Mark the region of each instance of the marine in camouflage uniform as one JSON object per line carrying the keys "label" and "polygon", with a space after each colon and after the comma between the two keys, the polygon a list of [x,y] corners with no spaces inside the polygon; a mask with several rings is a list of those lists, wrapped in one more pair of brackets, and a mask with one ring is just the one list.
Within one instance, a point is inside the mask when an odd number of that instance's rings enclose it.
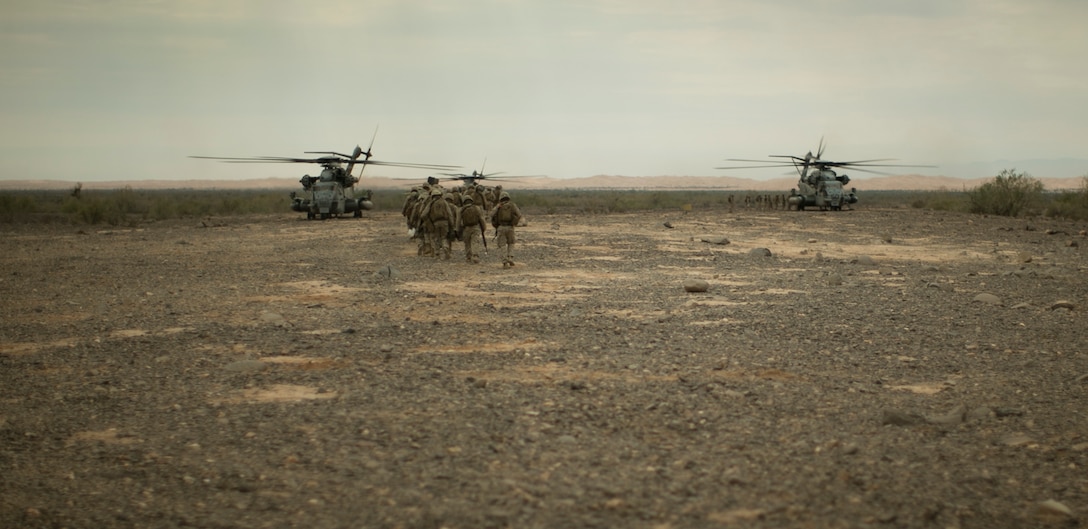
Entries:
{"label": "marine in camouflage uniform", "polygon": [[503,268],[515,266],[512,257],[513,248],[515,241],[515,226],[521,221],[522,217],[520,210],[511,200],[507,192],[502,192],[499,197],[498,204],[491,214],[491,223],[495,228],[499,248],[503,256]]}
{"label": "marine in camouflage uniform", "polygon": [[470,189],[465,193],[472,196],[476,206],[480,207],[484,212],[489,211],[491,202],[487,200],[487,196],[483,191],[483,186],[477,185],[470,185]]}
{"label": "marine in camouflage uniform", "polygon": [[408,221],[409,229],[410,227],[411,238],[417,240],[417,255],[432,255],[432,249],[426,236],[426,220],[424,216],[424,211],[431,201],[430,186],[424,183],[422,190],[418,195],[416,200],[411,206]]}
{"label": "marine in camouflage uniform", "polygon": [[465,194],[462,198],[463,205],[460,210],[460,214],[458,230],[464,243],[466,260],[473,263],[479,263],[479,257],[473,247],[477,237],[485,237],[485,214],[483,209],[474,203],[474,200],[471,194]]}
{"label": "marine in camouflage uniform", "polygon": [[431,250],[436,258],[441,257],[449,259],[451,255],[450,241],[449,237],[453,227],[453,223],[456,219],[454,211],[449,202],[444,199],[442,190],[438,188],[432,188],[430,198],[424,208],[423,216],[425,220],[425,226],[427,241]]}
{"label": "marine in camouflage uniform", "polygon": [[402,207],[402,215],[405,219],[410,234],[414,234],[413,227],[414,229],[413,213],[420,196],[420,192],[419,188],[413,188],[408,194]]}

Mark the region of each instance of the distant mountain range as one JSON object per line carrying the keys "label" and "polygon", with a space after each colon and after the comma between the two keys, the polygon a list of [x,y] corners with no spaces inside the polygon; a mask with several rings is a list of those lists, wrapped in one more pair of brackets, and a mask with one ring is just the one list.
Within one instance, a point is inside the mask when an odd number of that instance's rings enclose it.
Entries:
{"label": "distant mountain range", "polygon": [[955,175],[962,178],[986,178],[995,176],[1005,169],[1014,169],[1018,172],[1025,172],[1035,177],[1041,178],[1074,178],[1088,175],[1088,159],[1065,158],[1053,159],[998,160],[989,162],[977,162],[953,164],[944,164],[932,171],[947,175]]}

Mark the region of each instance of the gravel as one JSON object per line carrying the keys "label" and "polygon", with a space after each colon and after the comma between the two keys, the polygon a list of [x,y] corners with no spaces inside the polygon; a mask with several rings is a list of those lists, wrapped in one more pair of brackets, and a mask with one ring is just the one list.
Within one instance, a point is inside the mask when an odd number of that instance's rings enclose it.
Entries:
{"label": "gravel", "polygon": [[5,527],[769,527],[1019,527],[1083,522],[1088,511],[1088,335],[1084,223],[985,217],[905,209],[832,212],[711,211],[602,215],[530,215],[514,253],[516,266],[504,270],[496,247],[476,265],[465,263],[458,244],[450,261],[419,258],[398,214],[375,211],[361,219],[307,221],[288,215],[165,222],[130,228],[7,225],[0,227],[0,526]]}

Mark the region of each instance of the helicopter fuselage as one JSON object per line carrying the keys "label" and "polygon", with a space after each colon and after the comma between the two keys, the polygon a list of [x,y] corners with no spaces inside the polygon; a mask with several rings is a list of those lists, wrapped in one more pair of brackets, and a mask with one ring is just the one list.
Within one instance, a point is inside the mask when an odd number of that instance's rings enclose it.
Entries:
{"label": "helicopter fuselage", "polygon": [[373,207],[369,191],[363,196],[356,198],[353,185],[358,181],[340,166],[329,165],[325,167],[319,177],[306,175],[299,179],[307,196],[293,196],[292,210],[307,213],[307,219],[321,218],[325,219],[351,213],[360,218],[362,210],[369,210]]}
{"label": "helicopter fuselage", "polygon": [[858,199],[854,187],[847,193],[845,186],[850,180],[847,175],[839,175],[828,167],[815,167],[810,171],[807,167],[801,173],[797,189],[793,189],[788,199],[788,204],[799,211],[809,207],[817,207],[823,210],[839,210],[847,205],[857,203]]}

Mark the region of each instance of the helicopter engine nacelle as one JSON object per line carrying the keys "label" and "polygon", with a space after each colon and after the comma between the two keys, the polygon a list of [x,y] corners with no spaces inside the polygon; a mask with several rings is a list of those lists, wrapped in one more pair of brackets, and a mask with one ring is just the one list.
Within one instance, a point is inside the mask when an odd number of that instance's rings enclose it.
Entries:
{"label": "helicopter engine nacelle", "polygon": [[369,210],[373,209],[373,202],[366,198],[358,198],[356,199],[348,199],[347,207],[348,211],[356,211]]}
{"label": "helicopter engine nacelle", "polygon": [[304,199],[296,197],[292,197],[291,209],[296,212],[310,212],[310,205],[309,200]]}

